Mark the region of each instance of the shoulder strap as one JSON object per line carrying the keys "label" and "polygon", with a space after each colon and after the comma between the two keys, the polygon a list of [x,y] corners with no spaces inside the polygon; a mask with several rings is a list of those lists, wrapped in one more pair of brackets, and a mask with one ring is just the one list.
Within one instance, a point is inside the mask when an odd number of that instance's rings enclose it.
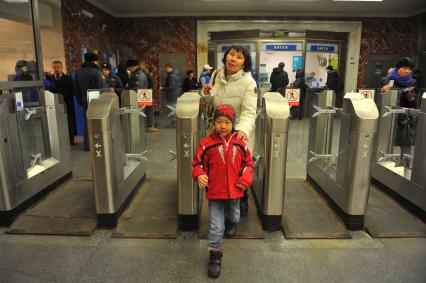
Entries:
{"label": "shoulder strap", "polygon": [[215,71],[214,72],[212,76],[212,86],[216,85],[215,84],[215,82],[217,75],[217,70]]}

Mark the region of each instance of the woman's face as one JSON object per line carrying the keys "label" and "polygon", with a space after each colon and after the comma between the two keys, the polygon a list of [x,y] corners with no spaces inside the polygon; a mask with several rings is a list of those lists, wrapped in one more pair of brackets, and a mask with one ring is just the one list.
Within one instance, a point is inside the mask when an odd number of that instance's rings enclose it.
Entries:
{"label": "woman's face", "polygon": [[232,75],[236,73],[243,68],[245,61],[244,55],[240,52],[236,52],[238,51],[234,49],[231,49],[227,55],[226,58],[226,65],[225,63],[226,70],[228,75]]}
{"label": "woman's face", "polygon": [[397,74],[402,77],[406,77],[410,75],[412,73],[412,69],[408,67],[402,67],[397,70]]}

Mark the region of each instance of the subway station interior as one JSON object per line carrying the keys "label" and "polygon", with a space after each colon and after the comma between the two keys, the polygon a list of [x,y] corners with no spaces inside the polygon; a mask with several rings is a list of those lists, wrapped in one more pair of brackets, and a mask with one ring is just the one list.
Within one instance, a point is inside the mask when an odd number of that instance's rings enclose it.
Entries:
{"label": "subway station interior", "polygon": [[[426,1],[419,0],[108,0],[0,0],[0,282],[277,282],[426,282],[426,27]],[[227,197],[212,197],[219,183],[227,190]],[[220,116],[231,122],[229,132],[219,124]],[[244,169],[234,169],[236,154]],[[225,103],[233,113],[220,110]],[[202,182],[203,176],[208,177],[207,189]],[[225,204],[218,217],[218,203]],[[206,141],[215,140],[220,142],[210,146]],[[226,175],[218,173],[219,168],[225,168]]]}

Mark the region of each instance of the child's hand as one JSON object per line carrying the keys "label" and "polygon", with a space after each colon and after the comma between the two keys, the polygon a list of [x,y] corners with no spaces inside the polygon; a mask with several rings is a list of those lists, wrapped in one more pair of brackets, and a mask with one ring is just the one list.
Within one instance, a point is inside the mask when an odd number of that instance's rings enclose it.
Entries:
{"label": "child's hand", "polygon": [[199,187],[202,188],[203,188],[207,187],[208,183],[208,176],[206,175],[199,175],[197,178],[197,182]]}
{"label": "child's hand", "polygon": [[237,188],[238,188],[244,191],[245,189],[246,191],[246,186],[242,184],[238,183],[237,185],[236,183]]}

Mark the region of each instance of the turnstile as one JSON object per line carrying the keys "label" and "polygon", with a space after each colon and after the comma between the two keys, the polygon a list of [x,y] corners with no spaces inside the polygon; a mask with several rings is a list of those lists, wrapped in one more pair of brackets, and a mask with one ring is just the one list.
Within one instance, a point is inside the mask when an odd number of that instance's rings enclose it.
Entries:
{"label": "turnstile", "polygon": [[140,110],[142,110],[138,105],[138,97],[137,93],[133,90],[125,90],[121,92],[121,104],[122,108],[120,109],[122,116],[122,124],[123,136],[127,138],[124,139],[125,149],[126,154],[140,154],[145,150],[146,146],[146,130],[145,119],[140,118],[142,117],[146,118],[145,114]]}
{"label": "turnstile", "polygon": [[[139,132],[140,127],[139,123],[143,123],[143,118],[140,109],[127,107],[120,109],[117,95],[114,93],[103,93],[100,98],[91,100],[88,107],[87,114],[88,131],[96,209],[99,221],[98,226],[112,227],[116,226],[117,218],[123,210],[137,189],[139,184],[145,176],[146,172],[146,164],[144,160],[142,143],[139,142],[137,137],[133,136],[132,130],[135,129],[139,135],[139,139],[144,140],[145,131]],[[124,92],[124,100],[134,101],[134,99],[126,96],[132,95],[132,92]],[[126,146],[123,142],[131,140]]]}
{"label": "turnstile", "polygon": [[253,187],[256,201],[264,230],[269,231],[276,231],[281,230],[282,226],[281,222],[284,203],[285,182],[286,174],[286,163],[289,119],[289,108],[287,99],[277,92],[268,92],[263,95],[262,103],[257,115],[256,126],[256,135],[255,152],[252,154],[255,161],[255,172],[253,180]]}
{"label": "turnstile", "polygon": [[176,114],[177,119],[176,126],[176,142],[177,164],[178,207],[178,216],[179,228],[182,230],[195,230],[198,226],[199,202],[199,193],[197,183],[192,180],[192,161],[198,144],[200,140],[200,96],[196,93],[192,92],[188,92],[180,96],[177,101]]}
{"label": "turnstile", "polygon": [[47,188],[53,188],[55,184],[71,176],[71,156],[65,107],[60,95],[45,91],[40,98],[40,106],[20,110],[15,108],[14,97],[8,94],[0,95],[0,223],[7,225],[11,223],[16,213],[37,194]]}
{"label": "turnstile", "polygon": [[[336,205],[348,229],[355,230],[362,229],[364,225],[364,218],[366,211],[370,185],[371,163],[374,155],[373,146],[378,124],[378,110],[373,100],[364,98],[357,93],[348,94],[344,97],[343,108],[339,109],[332,107],[335,94],[331,91],[325,91],[314,98],[313,106],[314,110],[310,123],[307,170],[307,177],[317,183],[326,194]],[[331,162],[337,157],[331,154],[332,143],[333,115],[339,115],[341,120],[339,142],[339,148],[336,163]]]}
{"label": "turnstile", "polygon": [[[410,109],[397,106],[398,94],[396,89],[379,95],[377,103],[380,111],[379,129],[376,147],[376,157],[372,167],[372,177],[403,198],[415,206],[423,220],[426,219],[426,145],[426,94],[423,94],[420,109]],[[414,154],[407,154],[403,152],[394,152],[394,144],[397,119],[397,115],[409,115],[417,118],[416,132],[414,150]]]}

